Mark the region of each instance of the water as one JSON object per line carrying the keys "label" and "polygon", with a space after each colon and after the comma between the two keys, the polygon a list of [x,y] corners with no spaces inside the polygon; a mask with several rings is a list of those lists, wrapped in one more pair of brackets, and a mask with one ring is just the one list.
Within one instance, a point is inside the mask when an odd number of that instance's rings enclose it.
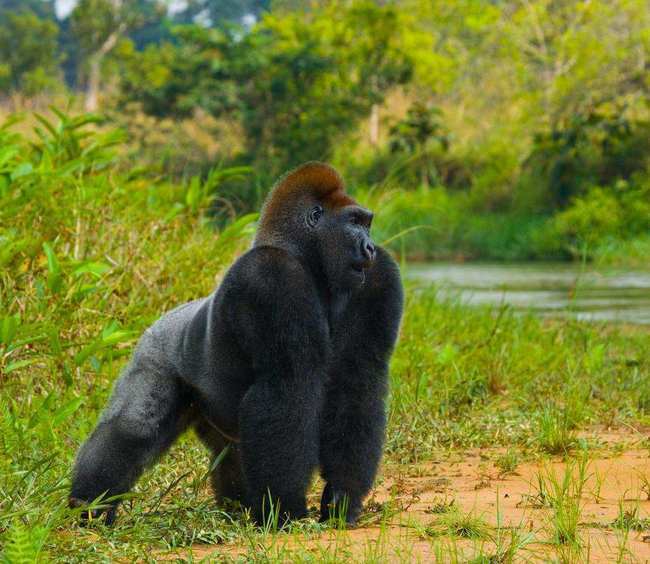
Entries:
{"label": "water", "polygon": [[442,263],[411,264],[407,268],[407,277],[425,283],[434,283],[440,288],[443,295],[458,296],[463,303],[474,304],[508,304],[516,309],[536,312],[541,315],[568,316],[590,321],[613,321],[640,324],[650,324],[650,272],[626,270],[596,270],[587,266],[562,263],[532,263],[500,264],[470,263],[460,264]]}

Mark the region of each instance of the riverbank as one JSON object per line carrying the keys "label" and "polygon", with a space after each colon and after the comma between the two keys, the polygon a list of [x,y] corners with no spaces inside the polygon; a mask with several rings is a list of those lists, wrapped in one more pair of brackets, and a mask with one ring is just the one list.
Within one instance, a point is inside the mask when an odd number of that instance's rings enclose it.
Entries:
{"label": "riverbank", "polygon": [[[628,429],[613,431],[600,428],[584,433],[583,438],[595,446],[575,459],[518,458],[506,449],[480,449],[440,453],[434,462],[408,465],[384,464],[361,525],[354,530],[324,529],[312,523],[300,529],[259,536],[255,542],[226,542],[217,546],[198,543],[186,548],[160,552],[162,559],[188,558],[213,560],[262,559],[268,562],[297,561],[378,562],[492,562],[547,561],[605,563],[648,559],[650,555],[645,517],[650,509],[646,481],[650,467],[647,450],[640,448],[641,435]],[[317,506],[319,489],[315,487],[309,501]]]}

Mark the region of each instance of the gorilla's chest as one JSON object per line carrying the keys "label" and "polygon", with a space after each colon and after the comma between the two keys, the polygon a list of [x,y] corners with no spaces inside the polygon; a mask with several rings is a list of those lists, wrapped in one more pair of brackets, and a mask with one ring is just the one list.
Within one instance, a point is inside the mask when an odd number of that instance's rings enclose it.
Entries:
{"label": "gorilla's chest", "polygon": [[328,308],[328,319],[330,339],[330,344],[332,352],[335,356],[344,349],[352,337],[355,321],[353,313],[351,310],[351,298],[350,294],[341,294],[335,296],[329,301]]}

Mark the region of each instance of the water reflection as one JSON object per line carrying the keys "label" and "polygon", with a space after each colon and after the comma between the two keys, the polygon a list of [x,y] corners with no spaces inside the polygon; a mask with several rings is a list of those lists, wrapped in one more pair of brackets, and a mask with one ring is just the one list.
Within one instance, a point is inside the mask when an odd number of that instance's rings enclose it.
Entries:
{"label": "water reflection", "polygon": [[641,324],[650,324],[650,272],[617,270],[595,270],[589,267],[563,263],[499,264],[468,263],[464,264],[428,263],[407,266],[407,276],[420,281],[434,283],[440,287],[443,294],[459,296],[462,302],[472,304],[509,304],[518,309],[535,311],[543,315],[570,315],[579,319],[597,321],[617,321]]}

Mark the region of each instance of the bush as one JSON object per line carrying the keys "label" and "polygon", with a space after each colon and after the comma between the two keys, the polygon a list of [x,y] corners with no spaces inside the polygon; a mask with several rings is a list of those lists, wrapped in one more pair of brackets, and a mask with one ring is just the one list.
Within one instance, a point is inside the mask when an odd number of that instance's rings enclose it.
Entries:
{"label": "bush", "polygon": [[608,247],[621,247],[622,242],[646,234],[650,228],[650,192],[648,188],[649,181],[645,178],[645,183],[640,181],[638,185],[631,185],[627,182],[619,181],[615,187],[592,187],[585,196],[575,198],[569,207],[555,216],[552,227],[566,250],[573,256],[583,256],[591,259],[598,253],[597,248],[603,254]]}

